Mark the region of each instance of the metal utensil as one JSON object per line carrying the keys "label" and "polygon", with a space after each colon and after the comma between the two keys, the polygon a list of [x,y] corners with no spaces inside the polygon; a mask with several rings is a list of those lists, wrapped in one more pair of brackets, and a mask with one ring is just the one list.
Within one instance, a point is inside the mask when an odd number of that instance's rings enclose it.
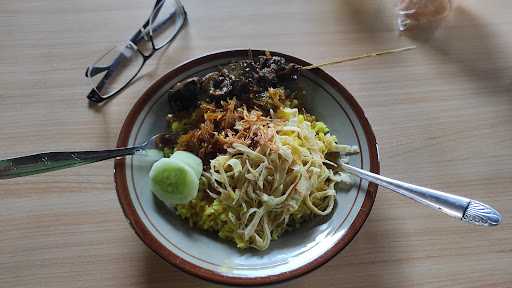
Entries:
{"label": "metal utensil", "polygon": [[79,166],[109,159],[137,154],[141,154],[150,149],[158,148],[163,141],[171,141],[171,139],[176,139],[176,135],[168,133],[161,133],[152,137],[142,144],[131,147],[105,150],[91,151],[59,152],[48,152],[30,155],[8,159],[0,160],[0,179],[6,179],[43,173]]}
{"label": "metal utensil", "polygon": [[486,226],[495,226],[501,223],[502,217],[500,213],[490,206],[471,199],[439,191],[403,182],[378,175],[340,162],[339,164],[348,172],[361,178],[379,185],[402,195],[426,206],[442,212],[465,222]]}
{"label": "metal utensil", "polygon": [[[424,205],[469,223],[487,226],[494,226],[500,224],[502,217],[494,208],[475,200],[427,188],[403,182],[372,173],[340,162],[341,167],[348,172],[368,181],[372,182],[389,189]],[[143,153],[151,149],[160,148],[163,142],[175,141],[178,136],[170,133],[159,133],[142,144],[130,147],[115,149],[92,151],[58,152],[48,152],[7,159],[0,161],[0,179],[7,179],[49,172],[83,165],[114,158]]]}

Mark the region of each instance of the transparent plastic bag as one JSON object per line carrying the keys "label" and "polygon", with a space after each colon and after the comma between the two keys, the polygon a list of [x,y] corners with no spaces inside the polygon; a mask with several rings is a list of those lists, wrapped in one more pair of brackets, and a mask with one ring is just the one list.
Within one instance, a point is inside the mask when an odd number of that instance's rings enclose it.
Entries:
{"label": "transparent plastic bag", "polygon": [[398,23],[400,31],[405,31],[419,25],[437,25],[449,14],[452,9],[452,0],[400,0],[398,6]]}

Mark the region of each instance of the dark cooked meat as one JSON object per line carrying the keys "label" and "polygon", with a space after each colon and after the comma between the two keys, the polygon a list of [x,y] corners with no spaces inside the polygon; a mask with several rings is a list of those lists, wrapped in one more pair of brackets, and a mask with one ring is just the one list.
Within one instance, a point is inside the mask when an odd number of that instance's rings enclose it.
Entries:
{"label": "dark cooked meat", "polygon": [[212,101],[218,102],[221,100],[225,100],[231,94],[232,88],[232,78],[230,74],[225,71],[219,72],[213,72],[208,74],[201,79],[201,90],[209,96],[210,96]]}
{"label": "dark cooked meat", "polygon": [[155,144],[158,149],[162,150],[167,147],[174,147],[178,142],[178,140],[181,135],[175,134],[162,134],[161,136],[156,139],[156,143]]}
{"label": "dark cooked meat", "polygon": [[222,140],[220,136],[215,133],[213,122],[204,122],[196,129],[190,131],[179,138],[176,149],[190,152],[202,159],[203,165],[208,166],[211,160],[215,158],[218,155],[226,152],[225,144]]}
{"label": "dark cooked meat", "polygon": [[182,111],[186,111],[196,107],[200,95],[200,91],[199,84],[201,80],[199,77],[194,77],[178,83],[172,88],[167,92],[168,101],[172,114],[177,113]]}
{"label": "dark cooked meat", "polygon": [[276,72],[276,77],[278,81],[283,82],[297,80],[302,70],[302,67],[296,64],[292,63],[291,63],[287,65],[285,69],[281,69]]}
{"label": "dark cooked meat", "polygon": [[231,91],[232,95],[236,95],[241,99],[246,98],[248,97],[245,97],[250,95],[251,88],[251,84],[248,80],[244,79],[235,79],[233,82]]}
{"label": "dark cooked meat", "polygon": [[243,103],[251,104],[252,99],[256,99],[270,88],[276,88],[282,86],[287,82],[297,80],[301,70],[301,66],[291,63],[287,63],[284,58],[267,56],[260,56],[254,60],[243,60],[227,65],[215,72],[210,73],[201,78],[195,77],[186,80],[175,85],[167,94],[168,99],[172,113],[176,113],[190,110],[197,107],[199,100],[217,104],[235,97]]}
{"label": "dark cooked meat", "polygon": [[259,72],[260,70],[259,76],[260,84],[264,87],[270,87],[274,88],[279,85],[279,83],[295,80],[297,79],[301,70],[300,66],[293,63],[287,64],[283,57],[273,57],[261,56],[258,58],[259,64],[258,62]]}

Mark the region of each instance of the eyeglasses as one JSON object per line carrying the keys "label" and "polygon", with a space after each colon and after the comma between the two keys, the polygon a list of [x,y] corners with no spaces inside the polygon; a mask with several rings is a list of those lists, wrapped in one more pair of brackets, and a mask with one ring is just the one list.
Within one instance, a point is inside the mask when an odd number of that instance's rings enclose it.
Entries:
{"label": "eyeglasses", "polygon": [[124,89],[136,76],[140,71],[145,63],[160,49],[171,42],[179,32],[185,23],[186,17],[186,12],[183,6],[179,0],[157,0],[149,17],[142,26],[130,39],[128,43],[111,49],[93,64],[88,67],[85,74],[90,81],[92,88],[87,97],[90,101],[100,103],[116,95]]}

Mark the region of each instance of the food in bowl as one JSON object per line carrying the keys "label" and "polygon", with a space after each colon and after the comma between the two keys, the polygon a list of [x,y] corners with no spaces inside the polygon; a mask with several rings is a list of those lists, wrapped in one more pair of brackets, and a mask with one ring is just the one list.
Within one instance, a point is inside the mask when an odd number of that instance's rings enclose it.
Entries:
{"label": "food in bowl", "polygon": [[202,77],[194,77],[181,82],[169,90],[168,95],[171,114],[168,118],[170,131],[181,135],[176,141],[165,143],[163,148],[166,157],[154,164],[150,174],[153,193],[161,200],[175,209],[178,215],[194,227],[216,233],[219,237],[231,241],[240,249],[252,247],[263,251],[284,232],[298,227],[314,218],[328,215],[336,204],[336,184],[348,189],[352,184],[352,178],[335,164],[336,158],[341,156],[341,161],[346,161],[343,156],[359,152],[357,147],[339,144],[337,138],[329,133],[329,128],[306,111],[302,102],[302,91],[291,84],[300,77],[301,67],[268,53],[253,59],[236,61]]}
{"label": "food in bowl", "polygon": [[[371,213],[377,191],[377,185],[354,178],[354,186],[346,191],[337,187],[336,201],[331,213],[325,217],[317,216],[303,223],[300,228],[282,233],[278,240],[271,242],[268,249],[261,251],[251,247],[244,250],[237,249],[235,243],[222,239],[215,233],[192,227],[177,214],[175,206],[169,208],[150,191],[148,175],[152,166],[146,157],[128,157],[115,160],[115,182],[120,204],[132,228],[146,245],[169,263],[191,274],[210,281],[239,286],[248,285],[265,285],[292,279],[322,266],[346,247],[358,233]],[[286,83],[286,88],[293,93],[303,92],[300,98],[308,113],[314,115],[328,126],[330,133],[337,136],[341,143],[357,146],[361,152],[349,157],[351,165],[379,174],[379,163],[375,136],[362,108],[352,94],[340,83],[321,69],[301,69],[299,78]],[[125,120],[119,135],[117,146],[122,147],[140,144],[155,134],[168,130],[167,114],[177,114],[170,111],[167,94],[175,84],[195,76],[202,76],[240,60],[250,59],[250,53],[255,56],[265,55],[265,51],[241,49],[216,52],[190,60],[169,71],[148,88],[132,107]],[[289,63],[295,63],[305,67],[312,64],[299,58],[277,52],[271,52],[273,56],[281,56]],[[172,138],[169,143],[177,143]],[[294,90],[292,86],[301,87]]]}

